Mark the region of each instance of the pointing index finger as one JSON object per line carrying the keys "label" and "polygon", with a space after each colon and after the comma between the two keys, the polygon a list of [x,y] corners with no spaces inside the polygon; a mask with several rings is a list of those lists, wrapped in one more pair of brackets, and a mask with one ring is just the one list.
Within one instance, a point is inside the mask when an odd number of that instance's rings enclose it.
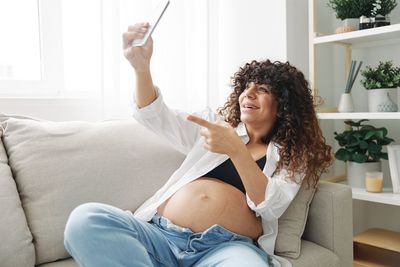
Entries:
{"label": "pointing index finger", "polygon": [[209,128],[213,128],[214,126],[214,124],[204,119],[194,115],[188,115],[187,118],[188,120],[198,124],[204,127]]}

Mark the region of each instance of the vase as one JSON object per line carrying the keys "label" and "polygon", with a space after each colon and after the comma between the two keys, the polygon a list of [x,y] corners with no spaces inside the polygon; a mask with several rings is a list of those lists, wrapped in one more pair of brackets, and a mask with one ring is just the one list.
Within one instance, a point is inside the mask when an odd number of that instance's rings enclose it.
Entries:
{"label": "vase", "polygon": [[338,107],[338,111],[341,112],[353,112],[354,110],[354,106],[351,94],[349,93],[343,93],[340,98]]}
{"label": "vase", "polygon": [[347,161],[347,182],[349,186],[354,187],[361,188],[365,188],[365,176],[366,172],[377,172],[381,171],[381,161],[377,162],[372,162],[358,163],[350,161]]}
{"label": "vase", "polygon": [[[397,93],[398,89],[396,88],[382,88],[378,89],[369,89],[368,92],[368,111],[371,112],[381,112],[387,108],[383,107],[379,108],[377,107],[381,104],[384,103],[388,104],[388,102],[393,102],[397,107]],[[393,110],[394,109],[394,105],[392,105]]]}
{"label": "vase", "polygon": [[341,33],[355,31],[359,29],[359,18],[346,18],[346,19],[342,21],[342,26],[337,28],[336,31],[336,33]]}

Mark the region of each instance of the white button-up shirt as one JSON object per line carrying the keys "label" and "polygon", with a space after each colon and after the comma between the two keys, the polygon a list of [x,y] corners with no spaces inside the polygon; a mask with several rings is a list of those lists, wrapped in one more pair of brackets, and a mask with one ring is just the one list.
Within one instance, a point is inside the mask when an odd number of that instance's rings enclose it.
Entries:
{"label": "white button-up shirt", "polygon": [[[159,88],[155,87],[157,98],[150,104],[141,108],[137,107],[135,96],[132,97],[133,116],[137,121],[153,132],[169,141],[175,148],[187,156],[180,166],[154,195],[148,199],[134,212],[134,216],[148,222],[156,212],[158,207],[178,190],[188,183],[204,175],[229,158],[226,154],[215,153],[203,148],[204,140],[200,134],[201,126],[186,119],[189,113],[184,111],[170,108],[165,104]],[[263,234],[257,240],[259,245],[271,256],[275,266],[292,266],[289,261],[274,254],[275,243],[278,231],[278,219],[285,211],[299,190],[300,185],[288,179],[286,170],[282,169],[279,173],[275,173],[277,163],[279,159],[279,146],[271,141],[266,150],[266,163],[263,170],[268,182],[265,193],[265,200],[256,205],[246,193],[247,204],[255,213],[257,217],[261,216],[262,220]],[[213,122],[222,118],[208,107],[193,114]],[[245,144],[250,140],[244,123],[240,122],[235,130]],[[302,178],[298,173],[295,177],[296,181]]]}

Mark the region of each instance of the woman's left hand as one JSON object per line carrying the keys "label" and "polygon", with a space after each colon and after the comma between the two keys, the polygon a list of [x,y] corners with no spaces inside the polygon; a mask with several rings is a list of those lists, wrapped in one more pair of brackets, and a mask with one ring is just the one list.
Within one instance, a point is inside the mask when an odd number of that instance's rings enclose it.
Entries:
{"label": "woman's left hand", "polygon": [[193,115],[188,115],[187,119],[203,127],[200,131],[201,136],[205,138],[204,148],[212,152],[226,154],[231,157],[242,150],[245,145],[240,138],[233,127],[227,122],[220,120],[218,120],[214,123],[203,119],[197,116]]}

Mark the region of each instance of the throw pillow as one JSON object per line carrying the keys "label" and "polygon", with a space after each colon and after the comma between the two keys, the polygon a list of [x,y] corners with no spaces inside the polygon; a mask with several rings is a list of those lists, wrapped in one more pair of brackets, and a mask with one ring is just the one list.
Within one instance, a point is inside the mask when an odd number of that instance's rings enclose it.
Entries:
{"label": "throw pillow", "polygon": [[275,254],[296,259],[300,256],[301,238],[305,228],[310,204],[315,194],[316,189],[310,182],[310,187],[308,188],[307,182],[304,182],[295,197],[286,210],[278,220],[278,233],[275,245]]}

